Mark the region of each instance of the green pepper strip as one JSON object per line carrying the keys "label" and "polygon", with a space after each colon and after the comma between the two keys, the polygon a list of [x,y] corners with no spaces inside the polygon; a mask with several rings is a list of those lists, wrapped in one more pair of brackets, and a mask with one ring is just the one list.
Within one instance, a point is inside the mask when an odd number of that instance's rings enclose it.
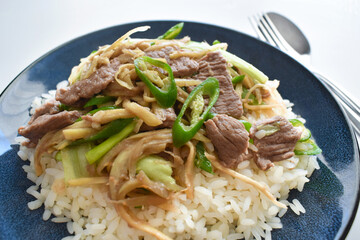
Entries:
{"label": "green pepper strip", "polygon": [[[203,124],[209,117],[210,110],[213,106],[217,100],[219,95],[219,83],[217,79],[213,77],[209,77],[195,88],[189,95],[185,101],[178,116],[177,117],[173,125],[172,132],[173,139],[173,143],[175,147],[179,147],[183,145],[188,141],[196,134]],[[188,126],[184,125],[181,121],[182,118],[190,104],[195,98],[198,94],[205,95],[209,95],[210,99],[207,107],[200,117],[198,122],[196,122]]]}
{"label": "green pepper strip", "polygon": [[160,40],[163,39],[169,40],[173,39],[181,32],[184,25],[184,23],[182,22],[177,24],[172,27],[162,35],[157,38],[158,39]]}
{"label": "green pepper strip", "polygon": [[207,116],[207,119],[211,119],[215,117],[217,114],[218,113],[209,112]]}
{"label": "green pepper strip", "polygon": [[129,124],[122,130],[109,138],[86,153],[85,155],[87,160],[89,164],[91,164],[95,163],[101,158],[119,142],[121,141],[129,135],[134,129],[136,125],[136,121],[133,121]]}
{"label": "green pepper strip", "polygon": [[215,45],[221,43],[219,40],[214,40],[212,44],[213,45]]}
{"label": "green pepper strip", "polygon": [[84,105],[84,108],[96,105],[100,105],[111,101],[115,100],[115,98],[111,96],[96,97],[96,96],[92,98]]}
{"label": "green pepper strip", "polygon": [[232,80],[232,84],[235,85],[238,83],[240,83],[244,80],[245,76],[246,75],[242,75],[238,76],[235,76]]}
{"label": "green pepper strip", "polygon": [[301,127],[303,130],[301,137],[299,141],[300,142],[304,142],[308,140],[309,138],[310,140],[311,135],[311,131],[305,127],[303,123],[300,120],[296,119],[289,119],[289,122],[295,127]]}
{"label": "green pepper strip", "polygon": [[[144,56],[143,57],[137,58],[134,62],[136,72],[140,79],[144,82],[156,99],[159,105],[164,108],[168,108],[173,106],[176,100],[177,96],[177,89],[172,70],[170,66],[162,61],[156,60],[150,57]],[[162,89],[159,88],[153,84],[153,83],[140,68],[141,68],[141,64],[145,64],[147,62],[168,72],[168,77],[170,81],[166,83]]]}
{"label": "green pepper strip", "polygon": [[[297,119],[289,119],[289,122],[295,127],[299,127],[303,128],[303,132],[300,139],[299,139],[297,144],[295,145],[295,149],[294,151],[295,155],[316,155],[321,153],[322,151],[310,137],[311,137],[311,133],[309,129],[305,128],[304,124],[299,120]],[[308,144],[312,147],[311,148],[307,150],[301,150],[297,148],[299,143],[300,145],[301,143]]]}
{"label": "green pepper strip", "polygon": [[[251,123],[245,120],[238,120],[242,123],[243,123],[244,126],[248,133],[249,131],[250,133],[250,129],[252,125]],[[253,144],[253,139],[249,139],[249,142]]]}
{"label": "green pepper strip", "polygon": [[250,129],[252,125],[251,123],[245,120],[238,120],[242,123],[243,123],[244,126],[247,131],[250,132]]}
{"label": "green pepper strip", "polygon": [[98,140],[105,139],[110,137],[115,134],[119,132],[123,129],[134,120],[131,118],[127,118],[129,119],[119,119],[115,120],[110,123],[98,133],[85,139],[81,139],[73,142],[70,144],[70,146],[77,145],[84,143],[91,142]]}
{"label": "green pepper strip", "polygon": [[[316,155],[321,153],[322,151],[316,144],[313,140],[309,139],[301,143],[307,143],[311,145],[311,148],[308,150],[301,150],[297,149],[297,145],[296,146],[295,144],[295,149],[294,151],[295,155]],[[296,143],[298,144],[300,142]]]}
{"label": "green pepper strip", "polygon": [[209,173],[214,174],[212,166],[210,161],[206,158],[205,154],[205,150],[202,142],[198,142],[198,143],[196,146],[196,158],[194,163],[196,167],[197,167]]}
{"label": "green pepper strip", "polygon": [[69,111],[70,109],[70,107],[64,104],[60,103],[59,106],[59,110],[61,111],[65,111],[65,110]]}

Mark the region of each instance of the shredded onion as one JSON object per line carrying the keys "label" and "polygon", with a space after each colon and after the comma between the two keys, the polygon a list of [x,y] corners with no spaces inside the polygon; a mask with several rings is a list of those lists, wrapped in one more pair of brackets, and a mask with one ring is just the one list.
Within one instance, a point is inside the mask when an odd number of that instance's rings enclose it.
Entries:
{"label": "shredded onion", "polygon": [[129,100],[125,100],[123,103],[124,108],[133,114],[141,119],[149,126],[157,126],[163,123],[162,122],[154,113],[153,113],[147,108],[140,105],[134,102],[130,102]]}

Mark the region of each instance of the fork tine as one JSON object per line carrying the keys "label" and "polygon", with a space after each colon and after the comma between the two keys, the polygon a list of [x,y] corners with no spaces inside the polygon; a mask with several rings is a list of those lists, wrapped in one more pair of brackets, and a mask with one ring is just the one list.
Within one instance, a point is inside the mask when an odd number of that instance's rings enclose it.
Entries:
{"label": "fork tine", "polygon": [[265,41],[269,43],[269,44],[273,46],[277,46],[276,44],[271,37],[263,24],[261,20],[261,16],[258,14],[253,17],[256,24],[259,30],[259,31],[265,39]]}
{"label": "fork tine", "polygon": [[[268,18],[265,17],[265,13],[262,13],[260,17],[260,21],[261,23],[264,27],[268,33],[269,35],[275,43],[278,48],[283,51],[288,51],[288,49],[284,46],[282,40],[281,42],[278,36],[281,34],[277,31],[276,33],[274,30],[270,25],[268,22],[269,19],[271,22],[270,18],[266,17]],[[272,24],[272,25],[274,28],[276,27]]]}
{"label": "fork tine", "polygon": [[265,37],[261,31],[260,30],[257,22],[255,16],[251,17],[248,17],[249,21],[250,21],[251,25],[252,26],[254,30],[257,34],[260,40],[265,42],[267,41]]}
{"label": "fork tine", "polygon": [[288,43],[282,36],[282,34],[281,34],[273,23],[269,16],[265,13],[263,15],[264,20],[266,21],[268,25],[272,30],[274,37],[276,37],[277,41],[276,39],[277,44],[281,45],[283,47],[278,47],[281,49],[290,53],[291,54],[297,54],[297,53]]}

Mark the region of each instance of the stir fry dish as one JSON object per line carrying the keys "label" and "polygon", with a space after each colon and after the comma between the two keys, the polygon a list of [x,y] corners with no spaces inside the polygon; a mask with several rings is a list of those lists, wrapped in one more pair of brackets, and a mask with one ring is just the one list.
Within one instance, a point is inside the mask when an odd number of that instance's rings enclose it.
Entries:
{"label": "stir fry dish", "polygon": [[[55,98],[42,99],[40,105],[33,110],[30,121],[17,132],[26,139],[20,149],[32,149],[31,166],[36,175],[33,180],[40,182],[49,174],[48,193],[67,199],[69,206],[58,213],[54,210],[58,200],[46,205],[47,194],[43,199],[47,213],[68,218],[67,222],[80,225],[85,230],[89,225],[79,223],[79,219],[68,213],[76,203],[82,218],[91,218],[81,208],[80,199],[70,192],[76,189],[101,189],[100,193],[107,201],[103,209],[113,207],[120,222],[125,221],[135,239],[218,239],[233,235],[232,239],[268,237],[272,228],[280,228],[270,220],[284,214],[288,207],[302,209],[299,202],[290,203],[286,200],[289,191],[294,188],[301,189],[317,165],[315,155],[322,153],[304,124],[305,120],[291,112],[291,103],[283,99],[277,90],[280,81],[268,79],[265,74],[249,63],[227,51],[227,44],[216,40],[212,43],[192,41],[188,36],[175,40],[185,24],[179,23],[156,39],[130,38],[133,33],[149,30],[148,26],[139,27],[131,30],[110,45],[101,46],[84,58],[72,70],[66,86],[60,87],[56,90]],[[130,238],[131,233],[110,233],[110,221],[98,216],[96,224],[104,224],[103,230],[96,234],[91,231],[77,232],[76,228],[69,227],[79,240],[90,236],[96,239],[112,235],[107,239]],[[181,220],[167,220],[172,213],[178,214]],[[213,185],[218,181],[227,183],[220,186],[221,193]],[[216,194],[222,194],[221,202],[216,205]],[[54,168],[61,172],[58,176],[51,175]],[[151,211],[155,214],[149,217],[145,213]],[[253,229],[257,226],[261,226],[262,231]],[[156,215],[156,222],[150,219]],[[197,226],[202,220],[202,228]]]}

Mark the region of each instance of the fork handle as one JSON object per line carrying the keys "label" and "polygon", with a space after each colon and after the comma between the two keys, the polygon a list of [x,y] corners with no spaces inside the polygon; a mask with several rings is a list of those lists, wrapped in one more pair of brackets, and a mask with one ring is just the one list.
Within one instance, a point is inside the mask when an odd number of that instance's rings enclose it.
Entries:
{"label": "fork handle", "polygon": [[348,116],[352,126],[355,131],[359,136],[360,134],[360,109],[359,105],[350,98],[347,94],[331,81],[319,73],[317,72],[313,72],[314,74],[330,91],[335,96],[340,100],[339,102],[343,107],[343,108]]}
{"label": "fork handle", "polygon": [[330,87],[333,93],[347,106],[354,112],[359,116],[360,116],[360,109],[359,105],[350,98],[347,94],[331,81],[319,73],[317,72],[313,72],[318,79],[328,87]]}

